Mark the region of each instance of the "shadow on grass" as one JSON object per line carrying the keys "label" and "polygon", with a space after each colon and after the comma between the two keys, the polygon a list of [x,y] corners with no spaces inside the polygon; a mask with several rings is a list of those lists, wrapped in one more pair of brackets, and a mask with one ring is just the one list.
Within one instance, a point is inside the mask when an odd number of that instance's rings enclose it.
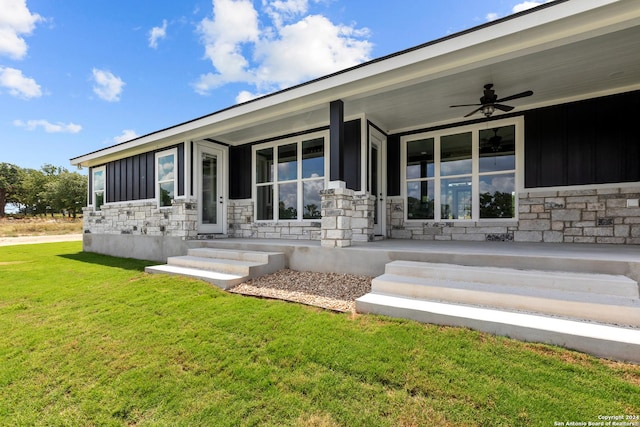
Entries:
{"label": "shadow on grass", "polygon": [[130,258],[123,258],[87,252],[78,252],[76,253],[57,255],[61,257],[75,261],[77,261],[92,264],[102,265],[103,266],[143,272],[146,266],[158,264],[157,262],[146,260],[141,260]]}

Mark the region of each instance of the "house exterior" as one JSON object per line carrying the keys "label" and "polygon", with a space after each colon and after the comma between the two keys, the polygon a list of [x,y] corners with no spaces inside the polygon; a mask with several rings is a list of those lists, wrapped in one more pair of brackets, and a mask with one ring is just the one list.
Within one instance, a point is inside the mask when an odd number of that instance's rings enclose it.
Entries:
{"label": "house exterior", "polygon": [[[193,240],[228,238],[319,240],[324,247],[344,247],[381,238],[443,241],[447,240],[640,245],[640,135],[634,120],[640,111],[640,3],[634,0],[557,0],[545,5],[238,105],[107,148],[71,159],[73,165],[89,168],[89,202],[84,211],[84,246],[87,251],[159,260],[183,251]],[[478,107],[454,108],[450,105],[477,103],[486,84],[492,84],[498,98],[531,90],[533,95],[505,101],[514,110],[464,116]]]}

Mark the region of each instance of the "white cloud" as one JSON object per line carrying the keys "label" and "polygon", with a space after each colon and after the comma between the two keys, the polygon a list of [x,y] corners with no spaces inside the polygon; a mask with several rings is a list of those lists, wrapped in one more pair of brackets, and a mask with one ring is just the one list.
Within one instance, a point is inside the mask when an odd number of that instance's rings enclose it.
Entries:
{"label": "white cloud", "polygon": [[46,120],[29,120],[25,122],[21,120],[14,120],[14,125],[18,127],[22,127],[30,131],[32,131],[38,128],[42,128],[45,132],[50,133],[70,133],[74,134],[78,133],[82,130],[82,126],[77,124],[71,123],[61,123],[63,122],[52,123]]}
{"label": "white cloud", "polygon": [[128,141],[136,138],[139,136],[134,130],[128,129],[124,129],[126,130],[123,130],[122,134],[113,138],[113,142],[118,143],[120,143]]}
{"label": "white cloud", "polygon": [[25,57],[28,48],[26,41],[20,36],[31,34],[37,22],[45,20],[40,15],[31,13],[27,7],[26,0],[0,0],[0,30],[0,53],[19,60]]}
{"label": "white cloud", "polygon": [[149,32],[149,47],[154,48],[152,49],[157,49],[158,45],[158,39],[164,39],[166,36],[167,25],[167,21],[163,19],[162,27],[153,27]]}
{"label": "white cloud", "polygon": [[243,54],[242,49],[243,44],[257,41],[259,37],[258,22],[258,16],[250,0],[214,0],[213,4],[214,14],[214,19],[205,18],[200,24],[198,28],[205,46],[205,56],[211,60],[213,66],[218,72],[217,74],[211,73],[201,76],[199,81],[195,84],[195,88],[198,93],[205,94],[210,90],[229,82],[248,81],[254,80],[247,70],[249,63]]}
{"label": "white cloud", "polygon": [[554,0],[548,0],[544,1],[525,1],[521,3],[517,4],[512,8],[512,12],[515,13],[521,12],[541,5],[542,4],[550,2]]}
{"label": "white cloud", "polygon": [[486,21],[490,22],[495,20],[499,18],[499,14],[495,13],[488,13],[485,18],[486,18]]}
{"label": "white cloud", "polygon": [[264,95],[266,94],[260,94],[252,93],[249,91],[244,90],[239,92],[235,99],[236,103],[240,104],[241,103],[247,102],[251,100],[259,97]]}
{"label": "white cloud", "polygon": [[25,77],[20,70],[8,67],[0,67],[0,87],[8,88],[11,95],[17,97],[27,99],[39,97],[42,95],[41,87],[36,82],[33,78]]}
{"label": "white cloud", "polygon": [[263,4],[265,11],[273,21],[276,27],[281,27],[284,21],[294,19],[298,16],[307,13],[308,9],[308,0],[279,0],[271,1],[263,0]]}
{"label": "white cloud", "polygon": [[107,70],[100,70],[94,68],[92,72],[94,81],[93,92],[98,95],[102,99],[111,102],[119,101],[123,88],[125,84],[122,79],[116,76]]}
{"label": "white cloud", "polygon": [[[555,0],[527,0],[513,6],[510,13],[516,13],[524,11],[541,5],[547,3],[554,1]],[[487,22],[490,22],[498,19],[501,17],[499,13],[491,12],[486,14],[485,18]]]}
{"label": "white cloud", "polygon": [[255,87],[255,94],[243,89],[235,99],[240,103],[272,91],[285,88],[316,77],[356,65],[369,59],[372,45],[367,39],[368,29],[356,29],[354,25],[336,25],[322,15],[305,15],[308,10],[308,0],[290,0],[262,1],[265,14],[262,18],[270,21],[274,25],[260,28],[259,15],[250,0],[213,0],[214,19],[205,18],[198,27],[205,49],[205,56],[210,59],[216,71],[202,75],[193,85],[197,93],[208,94],[214,89],[228,83],[244,83]]}
{"label": "white cloud", "polygon": [[318,15],[311,15],[293,24],[285,26],[279,31],[279,37],[272,40],[264,40],[257,46],[256,57],[261,64],[257,72],[260,81],[273,83],[280,88],[288,87],[294,84],[356,65],[369,59],[371,44],[367,41],[360,38],[367,34],[362,30],[357,30],[352,27],[334,24],[325,17]]}

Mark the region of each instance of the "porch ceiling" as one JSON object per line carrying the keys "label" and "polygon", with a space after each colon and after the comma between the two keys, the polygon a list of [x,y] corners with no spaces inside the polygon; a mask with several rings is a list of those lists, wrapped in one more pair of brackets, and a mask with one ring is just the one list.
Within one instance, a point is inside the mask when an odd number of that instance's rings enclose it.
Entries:
{"label": "porch ceiling", "polygon": [[[640,25],[618,31],[540,51],[526,53],[506,60],[499,57],[467,66],[449,73],[437,73],[422,76],[415,80],[386,89],[380,89],[343,96],[337,90],[336,98],[345,101],[345,118],[353,117],[364,114],[386,132],[391,133],[425,127],[464,121],[463,116],[472,111],[473,107],[448,108],[450,105],[477,103],[482,94],[483,85],[491,82],[500,98],[531,89],[535,95],[504,103],[515,107],[514,112],[603,95],[640,89]],[[271,121],[216,135],[216,139],[232,144],[244,143],[261,139],[273,135],[279,135],[328,124],[328,104],[323,104],[287,115]],[[469,119],[482,118],[479,113]],[[496,111],[494,117],[504,114]]]}

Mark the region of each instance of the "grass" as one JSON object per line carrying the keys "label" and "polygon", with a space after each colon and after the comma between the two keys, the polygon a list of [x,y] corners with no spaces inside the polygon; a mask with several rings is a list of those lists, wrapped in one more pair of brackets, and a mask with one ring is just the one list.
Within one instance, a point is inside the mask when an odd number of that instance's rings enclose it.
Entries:
{"label": "grass", "polygon": [[0,425],[130,426],[219,425],[366,426],[473,425],[504,426],[554,425],[554,421],[598,421],[598,415],[640,414],[640,366],[609,362],[550,346],[524,343],[463,329],[434,326],[376,316],[339,314],[296,304],[251,298],[223,292],[199,281],[142,273],[146,262],[82,253],[80,242],[0,247]]}
{"label": "grass", "polygon": [[0,219],[0,237],[13,237],[33,235],[52,235],[75,234],[82,233],[82,218],[74,219],[58,216],[53,218],[49,217],[29,217],[11,216],[6,218]]}

